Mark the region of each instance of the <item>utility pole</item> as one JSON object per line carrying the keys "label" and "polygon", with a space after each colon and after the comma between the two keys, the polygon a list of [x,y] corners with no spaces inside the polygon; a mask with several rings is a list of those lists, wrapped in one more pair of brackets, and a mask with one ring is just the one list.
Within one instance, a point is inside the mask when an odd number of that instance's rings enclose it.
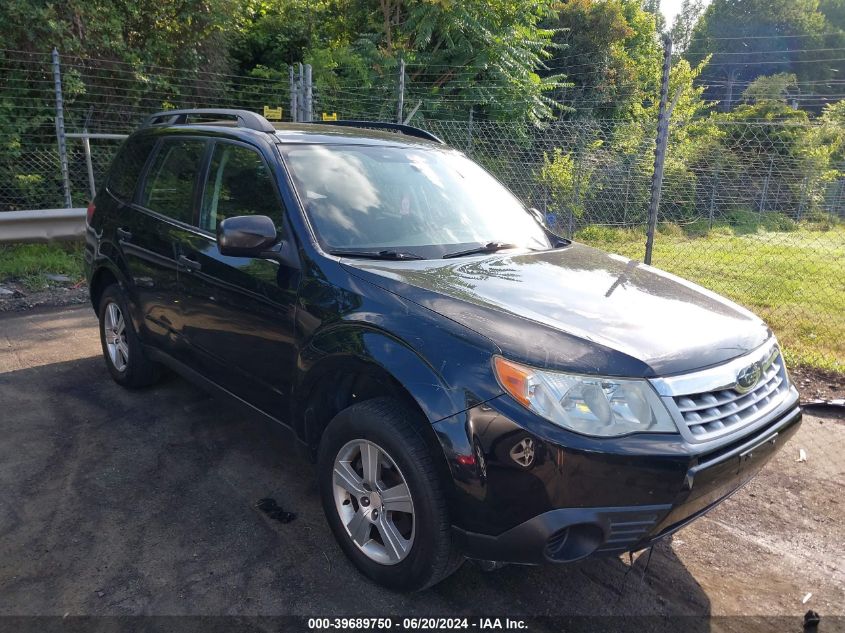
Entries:
{"label": "utility pole", "polygon": [[648,217],[647,238],[644,262],[650,265],[652,260],[653,247],[662,187],[669,123],[667,107],[672,48],[672,39],[665,33],[663,37],[664,54],[655,152],[655,157]]}
{"label": "utility pole", "polygon": [[52,51],[52,65],[54,82],[56,109],[55,125],[56,129],[58,149],[63,186],[64,200],[66,208],[72,208],[72,202],[70,186],[67,152],[64,120],[62,86],[61,73],[58,49],[54,47]]}
{"label": "utility pole", "polygon": [[738,77],[738,73],[735,68],[731,68],[727,74],[727,79],[726,96],[723,107],[723,111],[730,112],[733,99],[733,92],[734,84]]}
{"label": "utility pole", "polygon": [[405,84],[405,63],[404,59],[400,59],[399,69],[398,86],[397,118],[397,123],[403,123],[404,96]]}

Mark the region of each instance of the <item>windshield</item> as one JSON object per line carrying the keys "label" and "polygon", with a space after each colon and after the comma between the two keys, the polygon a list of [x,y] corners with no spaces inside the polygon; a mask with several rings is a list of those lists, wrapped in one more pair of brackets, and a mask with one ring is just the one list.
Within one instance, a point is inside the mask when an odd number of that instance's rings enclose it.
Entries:
{"label": "windshield", "polygon": [[281,148],[294,184],[320,241],[327,250],[364,251],[400,250],[427,257],[437,257],[454,250],[497,242],[524,248],[545,249],[550,247],[549,240],[541,227],[510,192],[479,166],[456,151],[420,148],[340,145],[300,145]]}

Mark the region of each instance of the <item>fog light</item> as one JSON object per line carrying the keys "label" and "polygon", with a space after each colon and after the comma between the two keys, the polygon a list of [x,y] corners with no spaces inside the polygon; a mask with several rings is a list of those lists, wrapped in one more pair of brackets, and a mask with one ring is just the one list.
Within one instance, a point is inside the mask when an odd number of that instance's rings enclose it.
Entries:
{"label": "fog light", "polygon": [[548,559],[554,562],[572,562],[589,556],[600,546],[604,539],[604,532],[599,525],[591,523],[583,523],[570,526],[554,533],[547,541],[545,549],[545,554]]}

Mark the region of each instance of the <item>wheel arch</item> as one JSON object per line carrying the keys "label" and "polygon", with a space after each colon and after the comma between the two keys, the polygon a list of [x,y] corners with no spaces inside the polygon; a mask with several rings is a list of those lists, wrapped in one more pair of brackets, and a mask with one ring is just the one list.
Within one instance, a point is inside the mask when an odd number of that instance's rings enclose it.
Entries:
{"label": "wheel arch", "polygon": [[318,445],[324,429],[337,413],[352,404],[376,397],[393,397],[418,414],[425,423],[419,425],[421,434],[430,446],[442,453],[442,448],[430,424],[467,407],[455,402],[455,394],[445,383],[442,378],[419,354],[404,343],[384,332],[366,327],[349,327],[341,326],[314,338],[300,355],[297,365],[299,370],[295,387],[293,419],[296,435],[314,452]]}
{"label": "wheel arch", "polygon": [[120,274],[108,264],[102,263],[93,272],[89,286],[89,295],[92,306],[95,311],[98,311],[101,298],[104,291],[109,285],[121,283]]}
{"label": "wheel arch", "polygon": [[124,292],[127,301],[130,314],[136,333],[141,331],[142,320],[139,309],[132,292],[126,275],[119,265],[109,258],[103,257],[94,262],[89,284],[89,299],[96,314],[99,310],[99,306],[103,291],[110,285],[117,283]]}

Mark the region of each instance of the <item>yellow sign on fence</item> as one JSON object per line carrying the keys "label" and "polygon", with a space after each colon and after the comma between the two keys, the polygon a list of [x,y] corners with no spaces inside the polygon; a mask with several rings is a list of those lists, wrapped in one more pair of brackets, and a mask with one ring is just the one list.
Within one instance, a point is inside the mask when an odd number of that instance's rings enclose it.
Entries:
{"label": "yellow sign on fence", "polygon": [[334,112],[330,115],[324,112],[322,114],[322,120],[325,121],[337,121],[338,117],[336,112]]}
{"label": "yellow sign on fence", "polygon": [[263,113],[265,118],[269,120],[273,120],[282,121],[283,111],[281,107],[273,108],[265,105],[263,109]]}

